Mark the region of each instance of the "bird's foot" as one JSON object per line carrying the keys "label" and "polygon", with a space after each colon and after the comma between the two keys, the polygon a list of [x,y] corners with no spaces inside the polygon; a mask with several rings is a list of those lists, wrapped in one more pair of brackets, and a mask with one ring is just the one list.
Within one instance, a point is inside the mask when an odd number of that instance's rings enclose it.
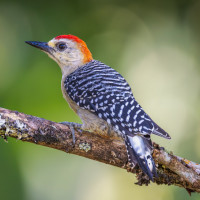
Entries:
{"label": "bird's foot", "polygon": [[69,126],[70,130],[71,130],[73,143],[75,146],[75,129],[83,130],[81,129],[82,125],[77,123],[64,121],[65,122],[61,122],[59,123],[65,125]]}

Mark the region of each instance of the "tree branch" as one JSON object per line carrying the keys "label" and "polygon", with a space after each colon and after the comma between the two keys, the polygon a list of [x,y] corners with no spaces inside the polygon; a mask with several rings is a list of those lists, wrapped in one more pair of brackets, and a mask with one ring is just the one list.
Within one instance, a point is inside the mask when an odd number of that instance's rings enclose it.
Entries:
{"label": "tree branch", "polygon": [[[20,140],[34,143],[56,149],[88,158],[125,169],[130,172],[136,173],[138,181],[136,184],[141,185],[145,184],[148,185],[149,181],[139,168],[131,169],[127,161],[127,153],[123,141],[119,139],[100,136],[100,135],[79,130],[75,131],[76,142],[74,146],[73,143],[70,129],[68,126],[32,116],[2,108],[0,108],[0,134],[5,140],[9,136]],[[167,153],[164,148],[160,148],[157,144],[154,144],[154,151],[153,156],[157,166],[158,177],[154,180],[158,184],[176,185],[185,188],[189,193],[194,192],[200,193],[200,165],[174,155]]]}

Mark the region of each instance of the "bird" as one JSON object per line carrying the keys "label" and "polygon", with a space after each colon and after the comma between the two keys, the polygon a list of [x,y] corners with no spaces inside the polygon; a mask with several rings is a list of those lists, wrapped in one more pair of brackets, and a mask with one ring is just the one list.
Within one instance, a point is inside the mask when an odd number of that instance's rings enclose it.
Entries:
{"label": "bird", "polygon": [[[69,35],[60,35],[55,37],[48,42],[26,41],[26,43],[43,51],[58,64],[61,69],[62,73],[61,87],[63,96],[70,106],[80,118],[82,121],[81,129],[96,133],[110,137],[116,136],[122,138],[126,146],[128,161],[132,167],[139,166],[148,179],[154,182],[155,177],[157,177],[156,165],[152,156],[153,148],[152,142],[150,136],[153,134],[163,137],[167,139],[171,139],[170,135],[155,123],[136,100],[130,86],[122,75],[112,68],[100,61],[93,59],[92,55],[86,44],[83,40],[76,36],[68,34]],[[72,125],[77,128],[75,124]]]}

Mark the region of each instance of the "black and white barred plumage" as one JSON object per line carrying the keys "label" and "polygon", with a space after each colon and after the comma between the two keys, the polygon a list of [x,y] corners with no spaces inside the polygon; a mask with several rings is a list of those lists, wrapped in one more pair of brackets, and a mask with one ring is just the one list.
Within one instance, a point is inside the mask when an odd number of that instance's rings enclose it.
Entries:
{"label": "black and white barred plumage", "polygon": [[123,77],[116,71],[110,67],[100,62],[101,61],[92,60],[92,61],[74,71],[74,72],[67,76],[64,82],[64,86],[69,97],[80,107],[90,111],[111,125],[120,136],[124,138],[126,144],[130,162],[134,164],[138,163],[144,172],[153,180],[153,175],[156,175],[156,171],[154,162],[151,153],[152,144],[150,138],[151,133],[170,139],[170,136],[153,121],[144,111],[135,99],[129,85]]}

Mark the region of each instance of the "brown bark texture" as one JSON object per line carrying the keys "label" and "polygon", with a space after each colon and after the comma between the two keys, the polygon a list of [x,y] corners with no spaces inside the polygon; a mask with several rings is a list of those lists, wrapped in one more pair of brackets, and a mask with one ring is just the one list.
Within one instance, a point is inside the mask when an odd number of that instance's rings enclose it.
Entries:
{"label": "brown bark texture", "polygon": [[[129,172],[135,173],[138,181],[136,184],[141,185],[149,185],[149,180],[138,167],[132,169],[127,161],[127,152],[123,141],[117,138],[111,138],[98,135],[98,133],[93,133],[80,130],[79,129],[75,130],[75,145],[73,143],[71,130],[69,126],[47,120],[18,112],[2,108],[0,108],[0,136],[6,140],[9,136],[20,140],[37,144],[64,151],[64,152],[74,154],[95,160],[101,162],[125,169]],[[191,192],[196,192],[200,193],[200,165],[167,152],[164,148],[154,143],[154,150],[153,155],[157,168],[158,178],[155,178],[155,183],[158,184],[175,185],[186,189],[191,195]]]}

